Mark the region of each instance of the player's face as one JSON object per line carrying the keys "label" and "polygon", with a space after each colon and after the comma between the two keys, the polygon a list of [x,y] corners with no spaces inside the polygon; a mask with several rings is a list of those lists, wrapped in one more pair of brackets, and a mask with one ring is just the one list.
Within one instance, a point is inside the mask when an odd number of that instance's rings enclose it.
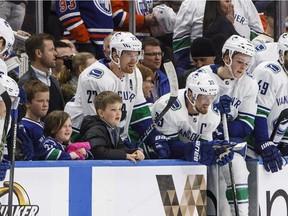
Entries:
{"label": "player's face", "polygon": [[153,46],[147,45],[149,46],[145,46],[144,51],[144,58],[142,62],[142,64],[149,68],[154,72],[158,70],[160,68],[162,61],[162,56],[163,54],[160,46]]}
{"label": "player's face", "polygon": [[49,106],[49,92],[38,92],[34,95],[34,99],[30,102],[27,101],[26,104],[27,112],[26,116],[35,121],[39,121],[42,117],[46,116]]}
{"label": "player's face", "polygon": [[56,56],[57,54],[55,49],[54,44],[52,40],[45,40],[43,41],[44,47],[44,51],[45,52],[41,53],[40,62],[44,67],[49,68],[54,68],[56,65]]}
{"label": "player's face", "polygon": [[151,97],[151,91],[154,87],[154,83],[152,77],[147,77],[146,80],[143,81],[143,85],[142,87],[144,95],[145,98],[147,99]]}
{"label": "player's face", "polygon": [[120,65],[121,69],[123,72],[131,74],[134,70],[137,63],[138,63],[139,57],[139,52],[137,51],[123,51],[120,58]]}
{"label": "player's face", "polygon": [[207,114],[209,107],[213,101],[215,97],[216,96],[206,95],[198,95],[197,100],[196,98],[195,106],[197,111],[202,114]]}
{"label": "player's face", "polygon": [[116,102],[117,103],[109,104],[108,104],[105,110],[103,110],[99,109],[98,112],[99,116],[111,125],[113,126],[117,126],[120,122],[122,114],[121,107],[122,109],[122,103]]}
{"label": "player's face", "polygon": [[55,138],[57,140],[61,143],[62,143],[69,140],[71,136],[72,132],[72,125],[71,118],[68,118],[65,122],[61,129],[56,133]]}
{"label": "player's face", "polygon": [[197,69],[207,65],[214,64],[215,58],[215,56],[212,56],[208,57],[194,57],[192,58],[193,62],[195,65]]}
{"label": "player's face", "polygon": [[250,56],[240,53],[236,53],[232,58],[232,66],[231,64],[232,71],[234,75],[236,78],[240,78],[246,71],[250,64],[252,56],[251,58]]}

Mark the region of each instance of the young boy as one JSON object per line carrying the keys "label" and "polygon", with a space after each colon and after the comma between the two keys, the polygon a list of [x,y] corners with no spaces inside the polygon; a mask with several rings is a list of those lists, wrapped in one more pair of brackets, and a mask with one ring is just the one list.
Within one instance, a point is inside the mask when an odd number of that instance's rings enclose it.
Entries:
{"label": "young boy", "polygon": [[23,85],[23,88],[26,93],[27,99],[25,104],[26,108],[26,114],[24,118],[18,123],[18,127],[17,136],[21,143],[18,147],[19,155],[17,155],[17,159],[26,160],[37,160],[37,153],[39,149],[39,146],[44,137],[43,132],[43,123],[40,119],[46,116],[49,106],[49,87],[45,84],[38,80],[31,80]]}
{"label": "young boy", "polygon": [[142,160],[145,158],[143,152],[139,149],[130,149],[125,146],[122,141],[120,137],[120,131],[117,126],[120,122],[122,113],[121,109],[122,105],[122,101],[121,97],[117,94],[113,92],[109,91],[104,91],[97,95],[94,100],[94,104],[97,115],[88,115],[84,117],[83,121],[81,126],[80,133],[84,135],[83,138],[84,141],[89,141],[91,146],[91,152],[96,159],[122,160],[126,159],[131,161],[135,163],[137,159],[138,160]]}

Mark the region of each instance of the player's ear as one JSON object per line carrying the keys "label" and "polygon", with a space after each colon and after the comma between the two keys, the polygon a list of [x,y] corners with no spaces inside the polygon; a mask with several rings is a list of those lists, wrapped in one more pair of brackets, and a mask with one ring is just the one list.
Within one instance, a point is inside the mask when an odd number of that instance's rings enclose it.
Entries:
{"label": "player's ear", "polygon": [[116,51],[112,51],[112,58],[117,64],[119,60],[119,56],[118,56]]}
{"label": "player's ear", "polygon": [[97,115],[101,118],[103,118],[104,114],[104,110],[100,109],[97,110]]}

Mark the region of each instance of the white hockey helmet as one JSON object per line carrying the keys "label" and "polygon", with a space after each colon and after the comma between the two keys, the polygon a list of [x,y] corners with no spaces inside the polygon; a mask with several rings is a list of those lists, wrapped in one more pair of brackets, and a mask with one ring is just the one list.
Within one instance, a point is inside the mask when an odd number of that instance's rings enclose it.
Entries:
{"label": "white hockey helmet", "polygon": [[1,18],[0,19],[0,37],[3,37],[5,41],[5,45],[3,50],[0,50],[0,54],[2,54],[7,51],[8,51],[9,55],[13,48],[13,46],[15,39],[12,28],[10,27],[9,23],[5,20]]}
{"label": "white hockey helmet", "polygon": [[0,81],[1,83],[4,87],[9,95],[9,96],[14,97],[18,97],[19,93],[19,89],[18,85],[15,80],[10,77],[6,75],[1,75],[0,77]]}
{"label": "white hockey helmet", "polygon": [[286,51],[288,51],[288,33],[284,33],[279,37],[277,45],[279,54],[279,60],[282,65],[284,62],[284,56]]}
{"label": "white hockey helmet", "polygon": [[233,53],[238,52],[252,57],[254,55],[255,49],[255,48],[250,41],[238,35],[233,35],[229,37],[224,44],[222,49],[222,53],[224,56],[224,54],[228,49],[229,51],[229,56],[232,60]]}
{"label": "white hockey helmet", "polygon": [[215,80],[208,74],[202,70],[201,69],[191,73],[187,78],[186,83],[186,95],[187,97],[188,93],[189,88],[192,92],[192,99],[195,101],[197,98],[199,94],[204,95],[209,95],[213,96],[217,95],[219,87]]}
{"label": "white hockey helmet", "polygon": [[110,58],[112,59],[111,57],[112,53],[112,49],[115,49],[118,56],[119,58],[121,55],[123,50],[124,51],[137,51],[141,52],[142,46],[142,44],[132,33],[128,32],[116,32],[112,37],[110,43]]}

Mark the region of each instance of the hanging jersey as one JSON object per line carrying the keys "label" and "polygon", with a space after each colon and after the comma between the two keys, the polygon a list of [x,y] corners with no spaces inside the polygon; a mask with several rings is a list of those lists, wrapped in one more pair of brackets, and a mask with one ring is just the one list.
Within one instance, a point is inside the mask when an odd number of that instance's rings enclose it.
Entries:
{"label": "hanging jersey", "polygon": [[[262,63],[256,67],[253,73],[254,78],[258,81],[259,88],[259,92],[257,101],[258,105],[257,112],[257,117],[266,119],[267,124],[262,124],[256,125],[255,132],[255,136],[256,142],[261,142],[268,141],[274,128],[274,126],[282,110],[288,107],[288,76],[284,71],[281,65],[276,61],[267,61]],[[288,143],[288,138],[287,134],[283,137],[282,142]]]}
{"label": "hanging jersey", "polygon": [[93,0],[89,1],[73,0],[70,1],[66,0],[56,0],[55,5],[56,11],[59,18],[65,28],[64,36],[69,39],[73,39],[76,40],[76,43],[83,43],[89,40],[93,41],[97,45],[103,49],[103,42],[104,38],[112,32],[114,27],[112,17],[112,12],[110,0]]}
{"label": "hanging jersey", "polygon": [[[112,9],[113,15],[113,21],[115,26],[115,30],[124,31],[129,31],[129,19],[130,21],[129,12],[129,5],[130,1],[128,0],[111,0]],[[151,13],[152,13],[153,4],[153,0],[136,0],[135,3],[135,19],[136,31],[135,36],[139,37],[150,36],[149,29],[148,27],[144,27],[144,18],[146,14]]]}
{"label": "hanging jersey", "polygon": [[[213,140],[212,139],[212,132],[216,129],[220,122],[220,115],[216,109],[215,111],[211,105],[208,112],[208,113],[204,115],[200,114],[191,116],[188,114],[188,110],[185,103],[185,89],[178,90],[178,95],[177,99],[172,106],[163,117],[157,124],[156,128],[166,136],[171,139],[178,139],[186,143],[186,142],[195,141],[201,139],[209,141]],[[170,94],[166,94],[156,101],[153,105],[151,113],[154,119],[164,108],[167,104]]]}
{"label": "hanging jersey", "polygon": [[[203,19],[206,1],[204,0],[199,0],[195,1],[189,0],[184,0],[177,14],[176,19],[173,36],[173,48],[177,67],[183,68],[183,67],[191,62],[190,55],[190,45],[194,39],[202,36]],[[234,27],[237,32],[242,36],[250,40],[250,32],[253,31],[258,33],[262,33],[263,29],[261,21],[257,11],[252,1],[250,0],[232,0],[232,4],[234,5],[235,14],[234,19]]]}
{"label": "hanging jersey", "polygon": [[[219,86],[219,92],[215,100],[215,101],[219,101],[220,96],[224,95],[228,95],[232,98],[231,111],[227,115],[227,122],[232,121],[236,119],[239,120],[252,130],[253,130],[254,126],[254,120],[256,113],[257,107],[256,100],[258,92],[258,86],[256,80],[245,73],[241,78],[237,79],[226,79],[222,80],[217,74],[217,69],[221,66],[217,65],[208,65],[210,66],[205,66],[199,69],[204,71],[217,81],[217,83]],[[237,128],[234,129],[237,130]]]}

